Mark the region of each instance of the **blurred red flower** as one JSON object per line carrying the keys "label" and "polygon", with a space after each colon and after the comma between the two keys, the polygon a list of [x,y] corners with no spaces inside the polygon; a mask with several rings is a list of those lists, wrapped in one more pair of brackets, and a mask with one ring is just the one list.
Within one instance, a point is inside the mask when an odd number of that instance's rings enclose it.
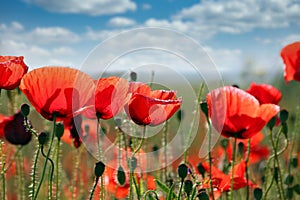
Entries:
{"label": "blurred red flower", "polygon": [[282,58],[285,65],[284,78],[286,82],[287,83],[292,80],[300,81],[300,42],[297,42],[289,44],[283,48],[282,49],[280,54]]}
{"label": "blurred red flower", "polygon": [[[227,192],[230,191],[231,182],[232,176],[231,178],[232,171],[229,172],[228,175],[224,173],[214,166],[212,166],[212,172],[210,173],[210,170],[209,163],[203,162],[205,163],[201,163],[203,167],[206,171],[211,174],[212,184],[213,182],[213,187],[217,189],[217,191],[223,192]],[[247,186],[247,181],[245,177],[246,162],[243,160],[241,162],[234,166],[234,185],[232,189],[237,190],[246,186]],[[204,180],[203,183],[202,187],[205,188],[209,188],[209,182],[210,180]],[[250,180],[248,183],[249,186],[254,186],[254,185]]]}
{"label": "blurred red flower", "polygon": [[[254,164],[268,158],[268,157],[270,153],[269,147],[266,145],[262,145],[261,142],[263,141],[264,135],[262,132],[259,132],[252,137],[250,141],[250,152],[248,164]],[[243,144],[243,150],[242,148],[243,158],[245,159],[247,155],[248,140],[242,139],[238,139],[237,142],[237,144]],[[232,151],[232,143],[229,143],[228,148],[227,146],[226,152],[223,151],[222,153],[227,153],[227,157],[229,161],[231,161]]]}
{"label": "blurred red flower", "polygon": [[89,99],[92,95],[94,91],[95,86],[92,78],[87,75],[79,70],[66,67],[43,67],[32,71],[27,74],[22,78],[20,86],[21,91],[25,94],[30,102],[41,115],[45,118],[49,120],[53,120],[54,113],[58,120],[63,120],[66,118],[71,118],[74,114],[79,114],[82,109],[86,104]]}
{"label": "blurred red flower", "polygon": [[129,86],[129,82],[125,79],[113,76],[106,78],[101,78],[95,82],[96,86],[94,96],[93,95],[89,101],[91,105],[95,105],[86,111],[85,112],[85,116],[89,118],[95,118],[97,116],[102,119],[110,119],[121,111],[126,103],[130,100],[130,93],[128,92]]}
{"label": "blurred red flower", "polygon": [[23,56],[18,57],[14,56],[0,56],[0,89],[12,90],[19,86],[21,79],[28,70],[28,66],[23,62]]}
{"label": "blurred red flower", "polygon": [[134,122],[139,125],[146,125],[155,126],[160,124],[164,122],[170,118],[180,107],[182,102],[181,98],[176,98],[176,91],[157,90],[151,91],[151,89],[148,85],[141,83],[130,83],[130,91],[132,94],[131,98],[126,109],[127,113]]}
{"label": "blurred red flower", "polygon": [[252,95],[258,100],[260,104],[265,104],[269,103],[278,105],[280,100],[281,100],[282,95],[280,91],[278,89],[271,85],[267,84],[260,84],[252,83],[248,89],[246,91]]}
{"label": "blurred red flower", "polygon": [[20,111],[14,115],[6,119],[5,122],[3,129],[5,138],[9,143],[16,145],[24,145],[28,144],[31,140],[32,136],[31,132],[28,130],[27,129],[24,124],[24,117],[21,113]]}
{"label": "blurred red flower", "polygon": [[250,138],[261,130],[269,121],[273,117],[279,112],[279,106],[272,104],[264,104],[260,105],[257,99],[248,93],[238,88],[230,86],[226,86],[214,90],[207,94],[207,101],[209,113],[212,123],[219,133],[220,133],[225,137],[235,137],[241,139]]}

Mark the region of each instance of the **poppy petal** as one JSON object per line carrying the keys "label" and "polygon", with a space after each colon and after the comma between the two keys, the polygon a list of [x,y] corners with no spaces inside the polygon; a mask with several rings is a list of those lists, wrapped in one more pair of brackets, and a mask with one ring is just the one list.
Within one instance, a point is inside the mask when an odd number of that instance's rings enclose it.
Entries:
{"label": "poppy petal", "polygon": [[84,73],[76,69],[65,67],[43,67],[32,71],[25,75],[21,81],[20,87],[21,91],[25,94],[30,102],[41,115],[45,118],[49,120],[53,120],[53,114],[56,113],[58,120],[66,118],[71,117],[73,113],[81,108],[85,105],[92,94],[94,90],[94,84],[93,79]]}
{"label": "poppy petal", "polygon": [[11,90],[19,86],[21,79],[26,72],[27,74],[28,68],[28,67],[23,61],[24,57],[22,56],[18,57],[14,56],[0,56],[0,89],[3,88],[1,89]]}
{"label": "poppy petal", "polygon": [[300,69],[300,42],[296,42],[289,44],[283,48],[282,49],[280,54],[282,58],[285,65],[284,76],[284,78],[286,82],[287,83],[292,80],[300,81],[299,71]]}

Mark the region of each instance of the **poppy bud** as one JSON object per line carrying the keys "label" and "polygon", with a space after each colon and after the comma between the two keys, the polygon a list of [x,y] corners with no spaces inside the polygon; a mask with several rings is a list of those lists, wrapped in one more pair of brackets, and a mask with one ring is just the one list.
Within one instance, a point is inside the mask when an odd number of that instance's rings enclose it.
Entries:
{"label": "poppy bud", "polygon": [[279,114],[280,121],[283,123],[285,123],[287,121],[289,114],[287,110],[281,110]]}
{"label": "poppy bud", "polygon": [[276,116],[272,118],[271,119],[267,124],[267,126],[271,131],[273,128],[276,124]]}
{"label": "poppy bud", "polygon": [[152,150],[155,156],[158,157],[159,155],[159,150],[158,152],[159,148],[158,145],[155,144],[152,148]]}
{"label": "poppy bud", "polygon": [[185,179],[188,173],[188,167],[184,164],[180,164],[182,165],[179,165],[178,170],[178,174],[179,176],[183,181],[184,177]]}
{"label": "poppy bud", "polygon": [[206,170],[205,169],[202,164],[203,163],[199,163],[197,166],[197,169],[198,171],[202,176],[204,178]]}
{"label": "poppy bud", "polygon": [[201,102],[200,105],[200,107],[202,111],[208,119],[208,107],[207,102]]}
{"label": "poppy bud", "polygon": [[130,80],[132,81],[136,81],[137,79],[137,73],[135,72],[131,72],[130,75]]}
{"label": "poppy bud", "polygon": [[4,135],[7,141],[15,145],[25,145],[29,143],[32,137],[31,131],[27,129],[24,124],[24,116],[20,113],[22,112],[19,112],[17,113],[9,119],[4,127]]}
{"label": "poppy bud", "polygon": [[181,121],[184,116],[184,114],[182,110],[178,110],[177,114],[177,118],[180,123]]}
{"label": "poppy bud", "polygon": [[229,143],[228,139],[222,139],[221,141],[221,145],[225,150],[227,148]]}
{"label": "poppy bud", "polygon": [[24,117],[27,117],[29,115],[30,111],[30,106],[28,104],[24,103],[25,104],[22,104],[21,108],[21,112]]}
{"label": "poppy bud", "polygon": [[299,167],[298,166],[298,159],[299,158],[295,157],[290,160],[290,164],[295,168]]}
{"label": "poppy bud", "polygon": [[55,133],[57,138],[60,140],[60,139],[63,135],[64,131],[64,125],[62,123],[58,123],[57,125],[56,123],[56,133]]}
{"label": "poppy bud", "polygon": [[41,132],[38,136],[38,138],[39,144],[43,145],[47,143],[46,142],[48,141],[48,134],[44,132]]}
{"label": "poppy bud", "polygon": [[101,177],[103,175],[105,168],[105,164],[102,162],[100,161],[95,164],[94,173],[96,177]]}
{"label": "poppy bud", "polygon": [[186,193],[188,197],[191,193],[193,189],[193,182],[190,180],[186,180],[184,183],[184,190]]}
{"label": "poppy bud", "polygon": [[293,189],[299,196],[300,192],[300,185],[298,184],[297,184],[293,186]]}
{"label": "poppy bud", "polygon": [[120,186],[123,186],[124,185],[126,180],[126,176],[124,170],[120,165],[117,171],[117,180]]}
{"label": "poppy bud", "polygon": [[244,144],[241,142],[239,142],[238,145],[238,153],[242,156],[244,153]]}
{"label": "poppy bud", "polygon": [[293,183],[294,177],[292,175],[288,174],[285,179],[284,183],[287,185],[289,185]]}
{"label": "poppy bud", "polygon": [[263,195],[262,190],[261,188],[255,188],[254,190],[254,194],[255,200],[260,200],[262,197],[262,193]]}
{"label": "poppy bud", "polygon": [[201,191],[200,191],[197,196],[199,200],[209,200],[209,196],[208,195],[205,191],[205,190]]}

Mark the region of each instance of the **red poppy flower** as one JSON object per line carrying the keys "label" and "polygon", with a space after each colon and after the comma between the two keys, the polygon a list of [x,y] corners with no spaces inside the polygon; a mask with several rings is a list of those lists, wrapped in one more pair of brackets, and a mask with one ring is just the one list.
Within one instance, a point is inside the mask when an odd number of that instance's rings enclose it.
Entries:
{"label": "red poppy flower", "polygon": [[300,42],[296,42],[288,45],[281,49],[281,56],[285,65],[284,77],[286,82],[287,83],[292,80],[300,81]]}
{"label": "red poppy flower", "polygon": [[[270,151],[268,146],[265,146],[260,143],[263,141],[264,135],[262,132],[259,132],[252,137],[250,141],[250,152],[249,159],[248,163],[251,165],[261,161],[268,158]],[[243,158],[245,159],[247,155],[248,140],[242,139],[238,139],[237,142],[237,144],[243,143]],[[232,145],[230,142],[229,144],[226,151],[228,160],[231,160],[232,152]],[[225,153],[224,151],[221,153]]]}
{"label": "red poppy flower", "polygon": [[0,56],[0,89],[12,90],[19,86],[21,79],[26,72],[27,74],[28,68],[28,67],[23,61],[23,56],[18,57],[12,56]]}
{"label": "red poppy flower", "polygon": [[[228,175],[224,173],[217,168],[213,166],[212,167],[212,172],[210,173],[210,171],[209,163],[204,162],[202,165],[207,172],[209,173],[211,174],[211,178],[213,183],[213,187],[217,189],[218,191],[222,192],[226,192],[230,191],[231,182],[232,176],[231,178],[232,171],[229,172]],[[245,170],[246,164],[244,160],[241,161],[241,162],[234,166],[234,185],[232,189],[237,190],[246,186],[247,186],[247,181],[245,177]],[[209,183],[208,181],[204,181],[203,188],[207,188],[209,187]],[[254,185],[250,180],[248,183],[249,186],[253,187]]]}
{"label": "red poppy flower", "polygon": [[114,77],[101,78],[97,81],[95,81],[96,85],[94,96],[89,101],[91,105],[94,105],[94,107],[89,109],[85,112],[85,116],[89,118],[95,118],[96,115],[102,119],[110,119],[121,111],[126,103],[130,100],[130,93],[128,93],[129,86],[129,82],[125,79],[112,76]]}
{"label": "red poppy flower", "polygon": [[146,125],[155,126],[160,124],[164,122],[170,118],[180,107],[182,102],[181,98],[176,99],[176,91],[157,90],[151,91],[150,87],[144,84],[140,83],[131,83],[130,90],[132,92],[132,96],[128,104],[126,111],[127,113],[134,122],[139,125]]}
{"label": "red poppy flower", "polygon": [[248,89],[246,91],[252,95],[258,100],[260,104],[265,104],[269,103],[278,105],[278,104],[281,99],[282,95],[280,91],[276,88],[271,85],[267,84],[260,84],[252,83]]}
{"label": "red poppy flower", "polygon": [[79,110],[83,108],[86,104],[89,99],[92,95],[94,91],[94,84],[93,79],[84,73],[76,69],[65,67],[43,67],[32,71],[27,74],[22,78],[20,86],[21,91],[25,94],[30,102],[41,115],[45,118],[52,121],[55,113],[57,120],[61,120],[72,117],[75,113],[78,114]]}
{"label": "red poppy flower", "polygon": [[264,104],[260,105],[257,99],[248,93],[242,90],[235,87],[229,86],[224,86],[226,87],[219,88],[212,91],[207,95],[207,100],[209,112],[209,115],[212,121],[212,123],[219,133],[226,137],[235,137],[241,139],[250,138],[257,133],[267,124],[270,119],[276,115],[279,111],[279,106],[272,104]]}

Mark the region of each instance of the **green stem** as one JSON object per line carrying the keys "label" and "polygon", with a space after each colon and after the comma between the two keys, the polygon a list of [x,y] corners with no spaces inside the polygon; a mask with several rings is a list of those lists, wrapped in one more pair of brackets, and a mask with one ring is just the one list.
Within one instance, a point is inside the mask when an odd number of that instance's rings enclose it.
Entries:
{"label": "green stem", "polygon": [[288,170],[288,174],[291,174],[291,160],[293,156],[293,153],[296,141],[297,141],[296,137],[299,132],[300,124],[300,106],[298,105],[296,110],[296,114],[295,125],[294,130],[292,132],[292,141],[289,153],[289,157]]}
{"label": "green stem", "polygon": [[54,164],[53,160],[48,157],[47,156],[44,152],[43,149],[43,144],[41,147],[41,152],[44,158],[49,161],[51,165],[51,169],[49,169],[50,174],[49,179],[49,192],[48,190],[49,195],[48,199],[51,200],[52,200],[52,186],[54,170]]}
{"label": "green stem", "polygon": [[212,135],[211,127],[212,129],[210,121],[207,117],[208,127],[208,155],[209,163],[210,179],[210,188],[212,196],[212,200],[215,200],[214,193],[213,185],[212,176],[212,163],[211,148],[211,133]]}
{"label": "green stem", "polygon": [[195,110],[196,111],[193,118],[191,127],[187,136],[187,141],[184,151],[184,164],[186,164],[187,160],[187,156],[188,148],[189,148],[188,146],[190,142],[192,133],[195,125],[195,123],[197,119],[199,109],[198,106],[199,108],[200,98],[201,98],[204,86],[204,83],[202,83],[199,89]]}
{"label": "green stem", "polygon": [[54,139],[54,136],[56,132],[56,116],[54,113],[53,118],[53,131],[51,137],[50,143],[46,156],[42,173],[37,189],[36,194],[34,196],[34,200],[36,200],[38,196],[39,191],[43,182],[43,181],[45,174],[47,166],[48,160],[48,159],[50,156],[51,151]]}
{"label": "green stem", "polygon": [[167,179],[167,172],[168,174],[167,165],[167,138],[168,126],[168,122],[166,122],[165,128],[163,134],[163,140],[164,156],[164,166],[163,170],[164,170],[163,172],[164,176],[164,180],[166,183]]}
{"label": "green stem", "polygon": [[[277,148],[278,142],[274,143],[273,136],[273,132],[274,131],[270,130],[270,138],[272,146],[274,153],[274,159],[273,166],[274,170],[276,170],[276,166],[277,166],[278,172],[278,177],[274,177],[277,178],[275,182],[276,182],[276,185],[279,192],[280,199],[284,199],[284,194],[283,189],[280,182],[281,182],[281,171],[280,164],[278,158]],[[280,136],[281,131],[280,131],[278,136],[276,137],[279,138]]]}
{"label": "green stem", "polygon": [[23,170],[24,169],[22,157],[21,153],[20,151],[20,155],[19,153],[16,160],[16,166],[17,170],[16,171],[18,179],[18,191],[19,199],[24,199],[24,191],[23,187],[24,189]]}
{"label": "green stem", "polygon": [[[78,179],[79,169],[79,165],[80,161],[79,163],[80,157],[80,151],[79,149],[75,149],[75,153],[74,164],[75,168],[73,174],[71,190],[72,192],[72,200],[76,199],[77,197],[77,184],[79,177]],[[80,146],[79,148],[81,148]]]}
{"label": "green stem", "polygon": [[23,147],[24,146],[19,146],[17,149],[17,150],[10,162],[4,170],[4,173],[6,173],[9,169],[13,163],[13,161],[14,163],[16,159],[17,161],[20,152]]}
{"label": "green stem", "polygon": [[[270,128],[270,132],[269,135],[272,146],[274,153],[269,158],[266,165],[266,169],[265,176],[268,177],[269,173],[271,160],[274,159],[273,163],[273,167],[275,171],[275,169],[277,164],[279,164],[278,160],[278,156],[284,152],[287,149],[288,145],[288,141],[286,137],[286,141],[285,146],[282,150],[278,151],[277,151],[279,140],[280,135],[282,132],[282,127],[279,131],[279,132],[277,137],[276,146],[273,139],[273,132]],[[264,188],[266,188],[266,192],[264,194],[263,199],[267,199],[267,195],[273,184],[274,180],[275,179],[274,174],[271,174],[272,179],[270,184],[267,188],[268,183],[267,182],[267,178],[265,181]],[[279,183],[280,180],[276,179],[276,186],[279,193],[281,200],[283,197],[281,196],[285,194],[283,194],[283,189],[281,189],[281,187]],[[279,173],[281,178],[281,173],[280,168],[278,168]]]}
{"label": "green stem", "polygon": [[155,195],[155,199],[158,200],[159,200],[158,195],[155,190],[148,190],[143,194],[145,195],[143,195],[145,200],[147,199],[147,195],[151,195],[149,194],[152,193]]}
{"label": "green stem", "polygon": [[97,135],[96,133],[97,144],[98,156],[98,160],[101,160],[102,156],[102,147],[100,139],[101,130],[100,121],[100,117],[97,117],[97,129],[96,131]]}
{"label": "green stem", "polygon": [[1,171],[2,187],[2,200],[5,200],[6,198],[6,186],[5,171],[5,166],[6,162],[5,159],[5,155],[3,151],[3,144],[4,144],[2,140],[0,140],[0,145],[1,161]]}
{"label": "green stem", "polygon": [[139,190],[137,185],[135,181],[134,180],[134,170],[132,170],[132,162],[135,155],[141,148],[143,145],[145,139],[146,127],[145,125],[143,131],[142,135],[141,140],[138,146],[133,152],[130,158],[129,166],[130,176],[130,199],[133,199],[133,190],[132,185],[133,183],[137,192],[137,196],[139,200],[140,198],[140,194],[138,192]]}
{"label": "green stem", "polygon": [[230,195],[230,200],[233,200],[233,196],[234,184],[234,171],[235,161],[236,149],[236,145],[237,139],[238,138],[234,137],[233,149],[232,154],[232,160],[231,175],[231,180]]}
{"label": "green stem", "polygon": [[59,170],[60,172],[59,168],[59,164],[60,152],[60,138],[57,138],[56,151],[56,160],[55,165],[56,163],[55,171],[56,169],[56,177],[55,181],[56,179],[55,183],[56,181],[56,185],[55,189],[56,188],[55,192],[56,196],[55,195],[56,199],[59,199],[59,190],[57,189],[61,188],[59,186],[59,175],[60,177]]}
{"label": "green stem", "polygon": [[93,198],[94,193],[99,180],[99,177],[96,177],[95,182],[91,191],[90,194],[89,200],[92,200]]}
{"label": "green stem", "polygon": [[247,156],[245,161],[246,165],[246,170],[245,168],[246,174],[246,184],[247,182],[246,189],[246,199],[249,200],[249,193],[250,195],[249,188],[249,175],[248,164],[251,151],[251,140],[249,137],[248,141],[247,152]]}
{"label": "green stem", "polygon": [[36,180],[36,176],[37,164],[40,151],[41,146],[39,145],[41,144],[38,144],[38,148],[36,152],[33,166],[32,181],[31,196],[33,200],[34,198],[35,190]]}
{"label": "green stem", "polygon": [[181,179],[179,192],[178,195],[177,200],[180,200],[181,199],[181,195],[184,182],[184,179]]}
{"label": "green stem", "polygon": [[[273,184],[274,180],[274,176],[272,175],[271,174],[272,179],[270,184],[267,188],[268,183],[267,185],[267,179],[265,180],[264,187],[266,191],[264,194],[263,199],[266,200],[267,196],[267,195]],[[270,164],[272,160],[273,159],[275,158],[275,154],[274,154],[270,156],[267,162],[266,167],[265,176],[267,177],[269,173],[270,168]],[[288,147],[288,141],[286,138],[285,143],[285,145],[281,150],[277,152],[277,155],[280,156]]]}

